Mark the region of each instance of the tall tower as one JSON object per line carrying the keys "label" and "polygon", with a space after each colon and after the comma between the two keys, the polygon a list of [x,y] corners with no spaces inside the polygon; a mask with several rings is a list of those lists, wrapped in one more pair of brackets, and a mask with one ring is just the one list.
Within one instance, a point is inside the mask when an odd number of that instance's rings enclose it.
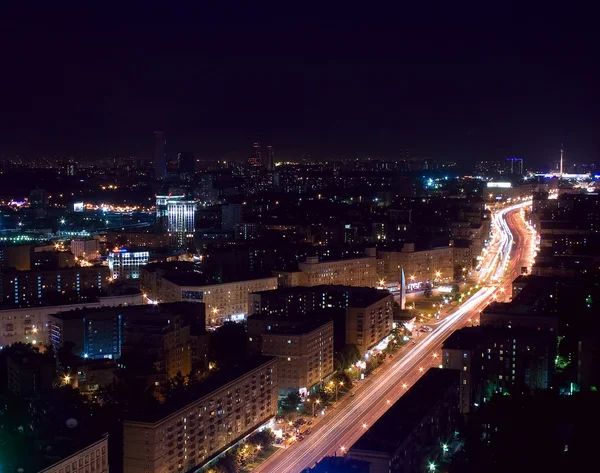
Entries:
{"label": "tall tower", "polygon": [[274,160],[274,154],[273,147],[271,146],[267,146],[267,156],[266,169],[269,171],[274,171],[275,167]]}
{"label": "tall tower", "polygon": [[166,141],[164,132],[160,131],[154,131],[155,139],[155,151],[154,155],[155,171],[155,176],[157,180],[164,179],[166,175]]}
{"label": "tall tower", "polygon": [[406,281],[405,276],[404,269],[402,266],[400,273],[400,306],[401,310],[405,310],[406,306]]}
{"label": "tall tower", "polygon": [[563,168],[564,152],[564,148],[562,142],[561,144],[561,149],[560,166],[560,176],[562,179],[563,175]]}
{"label": "tall tower", "polygon": [[168,199],[167,205],[168,232],[172,242],[177,248],[182,249],[190,247],[193,242],[195,229],[195,214],[197,206],[195,200],[172,200]]}
{"label": "tall tower", "polygon": [[252,155],[248,160],[248,165],[251,167],[259,167],[262,165],[261,160],[261,156],[260,147],[258,142],[253,143],[253,150]]}

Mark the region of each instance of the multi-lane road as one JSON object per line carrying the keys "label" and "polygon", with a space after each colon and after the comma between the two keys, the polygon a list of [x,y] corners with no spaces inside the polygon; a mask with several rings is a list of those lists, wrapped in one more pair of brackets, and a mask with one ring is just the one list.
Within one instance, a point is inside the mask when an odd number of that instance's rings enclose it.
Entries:
{"label": "multi-lane road", "polygon": [[529,234],[519,214],[521,209],[532,203],[523,202],[493,211],[493,236],[482,259],[479,289],[455,311],[447,315],[436,325],[434,330],[397,354],[392,362],[385,363],[377,374],[364,381],[354,390],[355,395],[344,400],[319,424],[314,428],[312,434],[304,440],[279,451],[254,470],[259,473],[297,473],[313,465],[327,455],[342,454],[361,436],[365,429],[377,421],[393,403],[417,381],[428,368],[439,365],[440,348],[451,333],[465,325],[470,318],[477,315],[490,301],[499,296],[499,289],[505,287],[509,280],[508,276],[517,275],[521,267],[529,264],[529,253],[525,250]]}

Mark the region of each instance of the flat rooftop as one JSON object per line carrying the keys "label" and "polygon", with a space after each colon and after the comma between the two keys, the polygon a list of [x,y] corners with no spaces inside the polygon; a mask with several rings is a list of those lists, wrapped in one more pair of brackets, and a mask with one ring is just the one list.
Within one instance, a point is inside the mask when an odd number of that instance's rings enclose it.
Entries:
{"label": "flat rooftop", "polygon": [[284,287],[273,290],[255,292],[254,294],[267,296],[271,295],[275,295],[283,297],[288,296],[307,295],[320,292],[332,294],[341,294],[346,293],[348,297],[348,303],[350,307],[367,307],[389,296],[389,291],[366,287],[360,287],[337,285],[319,285],[317,286],[306,286]]}
{"label": "flat rooftop", "polygon": [[[306,319],[302,320],[294,320],[289,324],[277,325],[273,325],[271,330],[262,335],[300,335],[312,332],[328,324],[333,324],[333,321],[324,319],[318,320],[313,320]],[[270,321],[273,319],[271,319],[265,317],[260,320]]]}
{"label": "flat rooftop", "polygon": [[87,308],[79,308],[69,311],[51,314],[53,317],[64,320],[68,320],[79,319],[83,316],[107,313],[112,315],[116,312],[123,312],[129,315],[142,316],[147,315],[149,319],[154,319],[158,316],[191,315],[197,315],[203,312],[202,304],[189,302],[173,302],[171,303],[132,305],[121,307],[112,306]]}
{"label": "flat rooftop", "polygon": [[394,453],[402,442],[412,433],[440,398],[444,396],[447,389],[455,383],[458,390],[459,372],[454,370],[445,370],[431,367],[420,380],[405,394],[372,426],[368,429],[350,449],[352,451],[359,450],[386,453],[390,455]]}
{"label": "flat rooftop", "polygon": [[175,399],[156,406],[149,410],[138,412],[129,412],[128,417],[125,422],[157,423],[214,391],[215,391],[265,364],[278,359],[275,357],[258,355],[246,358],[237,365],[214,373],[196,387],[190,388],[183,394],[181,398]]}

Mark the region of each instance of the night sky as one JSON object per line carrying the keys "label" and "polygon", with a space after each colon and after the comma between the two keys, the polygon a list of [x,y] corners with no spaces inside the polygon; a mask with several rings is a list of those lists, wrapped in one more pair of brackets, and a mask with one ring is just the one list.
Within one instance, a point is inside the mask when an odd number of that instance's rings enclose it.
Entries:
{"label": "night sky", "polygon": [[210,10],[198,3],[195,10],[170,11],[166,2],[159,11],[141,3],[135,8],[62,9],[52,2],[53,8],[3,12],[0,16],[0,91],[0,155],[40,156],[51,155],[103,157],[135,155],[151,157],[154,130],[166,131],[170,153],[189,149],[202,157],[247,157],[254,141],[274,146],[278,157],[326,156],[395,157],[405,147],[413,155],[455,159],[465,164],[477,160],[521,156],[529,163],[544,163],[556,157],[562,140],[568,157],[581,162],[598,160],[600,148],[598,141],[600,93],[599,37],[591,13],[513,9],[509,2],[477,8],[463,3],[432,2],[420,10],[382,9],[364,1],[356,11],[345,8],[325,10],[304,4],[293,4],[294,11],[260,9],[253,2],[251,10],[229,3],[226,10]]}

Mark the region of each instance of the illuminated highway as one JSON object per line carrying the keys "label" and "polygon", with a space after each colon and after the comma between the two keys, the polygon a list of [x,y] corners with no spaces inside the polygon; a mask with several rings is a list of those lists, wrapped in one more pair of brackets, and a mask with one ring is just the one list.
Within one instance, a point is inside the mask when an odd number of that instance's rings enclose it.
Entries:
{"label": "illuminated highway", "polygon": [[[301,442],[296,442],[286,449],[279,451],[253,471],[261,473],[297,473],[313,465],[327,455],[342,455],[362,434],[372,424],[408,389],[416,382],[429,367],[439,365],[440,348],[444,341],[456,330],[462,327],[471,317],[476,316],[493,298],[498,296],[498,287],[506,285],[505,275],[519,273],[523,257],[529,263],[529,253],[521,248],[526,246],[528,232],[522,219],[518,217],[521,209],[532,204],[528,201],[493,211],[493,237],[483,257],[480,275],[481,288],[455,311],[441,320],[430,333],[419,338],[416,345],[404,347],[391,362],[385,363],[377,374],[362,382],[354,389],[355,397],[348,396],[338,404],[337,409],[330,411],[327,418],[313,428],[313,432]],[[516,240],[513,231],[518,232]]]}

